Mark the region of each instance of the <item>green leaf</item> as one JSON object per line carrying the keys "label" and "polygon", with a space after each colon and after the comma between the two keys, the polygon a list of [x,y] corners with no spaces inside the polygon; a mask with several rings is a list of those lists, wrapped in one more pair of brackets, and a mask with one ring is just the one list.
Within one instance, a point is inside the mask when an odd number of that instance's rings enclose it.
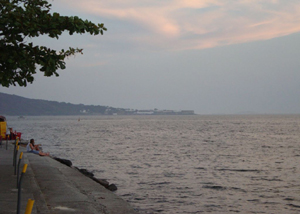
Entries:
{"label": "green leaf", "polygon": [[2,0],[0,4],[0,57],[0,64],[1,68],[0,77],[0,84],[5,87],[17,84],[21,86],[26,86],[28,82],[34,82],[33,76],[36,72],[36,66],[40,67],[39,71],[44,72],[44,76],[58,76],[57,69],[66,69],[65,62],[65,58],[82,52],[82,49],[72,48],[66,51],[63,49],[59,52],[43,46],[36,46],[31,42],[26,44],[27,38],[37,37],[41,35],[46,35],[51,38],[59,38],[63,31],[68,31],[70,35],[77,33],[89,33],[93,35],[103,34],[106,29],[103,23],[97,24],[91,22],[87,20],[83,20],[77,16],[62,16],[56,12],[50,15],[51,4],[44,0]]}

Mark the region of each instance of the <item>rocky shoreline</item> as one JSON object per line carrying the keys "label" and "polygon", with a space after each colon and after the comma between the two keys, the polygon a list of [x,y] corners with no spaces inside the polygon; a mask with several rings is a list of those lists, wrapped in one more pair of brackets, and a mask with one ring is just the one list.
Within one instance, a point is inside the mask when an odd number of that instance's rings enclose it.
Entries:
{"label": "rocky shoreline", "polygon": [[53,159],[71,168],[77,169],[80,172],[84,175],[101,185],[105,187],[107,189],[113,192],[117,190],[117,186],[114,184],[109,184],[109,182],[105,179],[101,179],[94,177],[94,174],[86,169],[81,169],[73,165],[71,161],[67,159],[57,158],[59,157],[53,157]]}
{"label": "rocky shoreline", "polygon": [[[117,190],[117,186],[114,184],[109,184],[109,182],[105,179],[101,179],[94,177],[94,174],[90,171],[86,169],[81,169],[75,166],[74,167],[72,163],[70,160],[56,157],[50,157],[53,159],[71,168],[73,168],[77,170],[83,174],[84,175],[91,179],[97,183],[103,186],[107,189],[113,192]],[[27,147],[26,146],[29,142],[23,140],[19,142],[19,145],[23,147]],[[12,143],[16,141],[14,141],[9,142]]]}

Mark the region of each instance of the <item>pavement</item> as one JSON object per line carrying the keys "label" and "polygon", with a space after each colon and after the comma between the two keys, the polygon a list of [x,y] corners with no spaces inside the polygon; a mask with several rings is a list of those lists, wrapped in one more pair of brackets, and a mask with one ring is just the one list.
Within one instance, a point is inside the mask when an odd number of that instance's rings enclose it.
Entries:
{"label": "pavement", "polygon": [[[23,157],[21,161],[19,170],[21,175],[24,164],[28,164],[26,172],[22,175],[20,213],[25,213],[28,198],[34,200],[32,214],[48,214],[52,213],[59,214],[65,213],[102,214],[136,214],[137,212],[125,201],[99,184],[84,175],[77,170],[60,163],[50,157],[44,157],[31,153],[27,153],[22,146],[17,156],[17,164],[21,152],[23,152]],[[7,149],[5,140],[0,147],[0,214],[17,213],[18,192],[17,183],[17,175],[15,175],[15,169],[13,165],[13,156],[14,146],[9,142]]]}

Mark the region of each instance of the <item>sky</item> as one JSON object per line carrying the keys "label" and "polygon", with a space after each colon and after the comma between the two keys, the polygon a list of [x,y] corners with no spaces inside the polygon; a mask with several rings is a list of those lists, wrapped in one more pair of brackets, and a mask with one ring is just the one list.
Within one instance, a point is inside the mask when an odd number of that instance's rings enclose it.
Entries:
{"label": "sky", "polygon": [[75,16],[98,23],[104,23],[107,29],[103,36],[93,36],[86,34],[69,36],[66,32],[58,40],[45,37],[31,39],[37,44],[45,45],[58,50],[73,47],[83,48],[83,53],[69,58],[66,62],[67,69],[59,71],[60,77],[44,77],[40,71],[34,76],[35,81],[26,87],[11,86],[7,88],[0,86],[0,92],[32,98],[89,105],[100,105],[132,109],[193,110],[198,114],[239,114],[243,113],[260,114],[300,114],[300,108],[300,0],[294,0],[163,0],[112,0],[108,1],[94,0],[56,0],[49,1],[52,5],[52,12],[58,12],[62,15]]}

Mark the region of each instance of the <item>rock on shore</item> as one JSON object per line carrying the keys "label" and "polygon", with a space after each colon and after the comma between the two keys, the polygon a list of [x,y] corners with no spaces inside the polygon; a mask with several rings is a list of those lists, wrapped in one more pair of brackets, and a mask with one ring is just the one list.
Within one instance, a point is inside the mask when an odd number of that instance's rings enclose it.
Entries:
{"label": "rock on shore", "polygon": [[117,190],[117,186],[114,184],[109,184],[109,182],[107,180],[103,179],[99,179],[94,177],[94,174],[86,169],[80,169],[77,167],[73,167],[72,162],[70,160],[54,157],[53,159],[57,161],[70,167],[76,168],[79,171],[86,176],[90,178],[96,182],[103,186],[107,189],[111,191],[115,191]]}

